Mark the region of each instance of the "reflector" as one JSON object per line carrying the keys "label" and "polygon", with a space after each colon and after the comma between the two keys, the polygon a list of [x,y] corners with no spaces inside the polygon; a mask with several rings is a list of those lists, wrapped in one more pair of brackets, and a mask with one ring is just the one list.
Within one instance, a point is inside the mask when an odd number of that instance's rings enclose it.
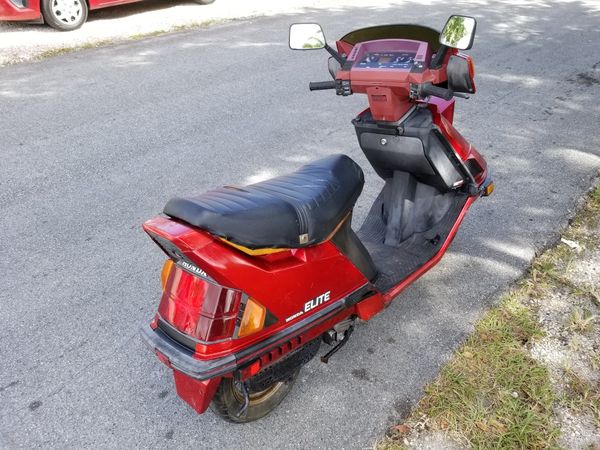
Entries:
{"label": "reflector", "polygon": [[246,305],[239,330],[238,331],[238,337],[243,337],[259,331],[263,328],[266,315],[266,311],[265,307],[259,304],[256,300],[249,298]]}

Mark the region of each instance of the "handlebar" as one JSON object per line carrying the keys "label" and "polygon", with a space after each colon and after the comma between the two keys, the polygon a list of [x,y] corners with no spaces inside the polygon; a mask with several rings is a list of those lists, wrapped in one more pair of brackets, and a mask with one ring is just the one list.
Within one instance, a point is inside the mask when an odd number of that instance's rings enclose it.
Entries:
{"label": "handlebar", "polygon": [[336,89],[336,82],[332,80],[333,81],[313,82],[309,82],[309,88],[311,91],[318,90]]}
{"label": "handlebar", "polygon": [[419,88],[419,92],[420,96],[424,97],[429,96],[433,96],[441,98],[445,100],[449,100],[453,98],[454,94],[451,90],[433,85],[432,83],[422,83]]}
{"label": "handlebar", "polygon": [[[430,81],[419,85],[412,85],[411,90],[411,96],[415,96],[419,98],[422,98],[430,96],[434,96],[446,100],[450,100],[455,96],[465,98],[469,98],[468,95],[453,92],[452,90],[433,85]],[[309,87],[310,91],[320,90],[337,89],[337,85],[335,80],[330,81],[314,82],[309,82]],[[349,95],[351,92],[348,87]]]}

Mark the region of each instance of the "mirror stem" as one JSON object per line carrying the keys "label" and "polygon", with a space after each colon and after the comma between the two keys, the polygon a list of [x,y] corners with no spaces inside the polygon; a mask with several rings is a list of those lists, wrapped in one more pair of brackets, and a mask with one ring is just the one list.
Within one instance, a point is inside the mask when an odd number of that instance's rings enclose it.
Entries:
{"label": "mirror stem", "polygon": [[345,59],[335,50],[327,44],[325,44],[324,49],[341,65],[345,64]]}
{"label": "mirror stem", "polygon": [[442,44],[436,53],[434,57],[431,62],[430,68],[435,69],[439,68],[442,64],[445,57],[448,51],[449,47],[446,46]]}

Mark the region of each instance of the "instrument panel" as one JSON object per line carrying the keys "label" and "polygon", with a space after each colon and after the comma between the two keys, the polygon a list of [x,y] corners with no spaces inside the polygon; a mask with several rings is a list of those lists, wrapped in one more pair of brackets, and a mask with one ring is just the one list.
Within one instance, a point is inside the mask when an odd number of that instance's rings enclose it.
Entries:
{"label": "instrument panel", "polygon": [[353,65],[358,68],[388,69],[411,70],[415,60],[416,52],[397,51],[395,52],[368,52],[358,61]]}

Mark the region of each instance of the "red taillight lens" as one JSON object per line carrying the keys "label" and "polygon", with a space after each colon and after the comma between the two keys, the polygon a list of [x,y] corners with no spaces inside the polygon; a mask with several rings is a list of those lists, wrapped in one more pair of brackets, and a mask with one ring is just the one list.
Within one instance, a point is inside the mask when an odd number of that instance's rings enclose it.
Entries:
{"label": "red taillight lens", "polygon": [[235,327],[235,323],[242,295],[240,291],[228,289],[194,275],[175,264],[172,268],[159,307],[159,313],[163,319],[169,322],[179,330],[202,341],[214,341],[232,337]]}

